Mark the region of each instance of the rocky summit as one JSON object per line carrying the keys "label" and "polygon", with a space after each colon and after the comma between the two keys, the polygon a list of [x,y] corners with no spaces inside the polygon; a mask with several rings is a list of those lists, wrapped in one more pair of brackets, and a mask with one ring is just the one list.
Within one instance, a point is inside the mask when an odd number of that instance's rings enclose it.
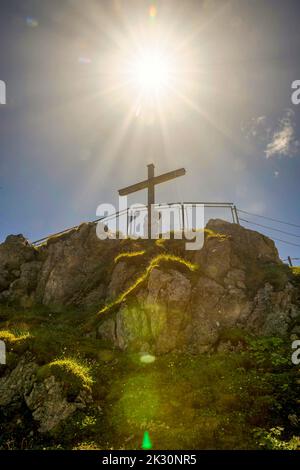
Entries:
{"label": "rocky summit", "polygon": [[[271,426],[272,406],[283,406],[272,388],[272,374],[284,374],[283,382],[294,381],[295,367],[290,366],[290,341],[298,338],[300,327],[299,275],[280,261],[274,242],[262,234],[222,220],[210,220],[205,229],[205,240],[202,250],[186,252],[184,240],[98,240],[94,224],[84,224],[62,235],[51,237],[41,246],[33,246],[21,235],[10,235],[0,246],[0,338],[7,348],[7,363],[0,366],[0,408],[2,432],[0,444],[3,448],[19,446],[23,439],[25,448],[58,447],[58,434],[64,426],[64,448],[111,448],[134,448],[139,446],[140,432],[147,427],[156,438],[157,447],[174,448],[174,442],[194,448],[227,448],[231,446],[237,433],[235,448],[257,447],[258,438],[248,432],[250,427],[260,426],[260,441],[267,436]],[[197,431],[184,438],[179,427],[172,437],[167,428],[182,411],[183,426],[187,426],[192,414]],[[283,419],[286,430],[298,423],[298,415],[293,412],[294,387]],[[254,417],[246,410],[252,393],[256,393],[260,406],[254,410]],[[254,373],[263,382],[269,374],[271,391],[255,383]],[[229,418],[233,423],[229,440],[222,440]],[[202,374],[201,384],[194,376],[195,363]],[[162,396],[168,390],[169,398],[162,404]],[[23,436],[25,423],[29,433]],[[75,433],[76,421],[81,427]],[[206,417],[205,409],[212,413]]]}
{"label": "rocky summit", "polygon": [[[223,329],[237,326],[260,335],[284,335],[293,327],[300,327],[297,300],[298,290],[291,284],[289,269],[280,261],[274,242],[261,234],[221,220],[211,220],[206,227],[206,237],[204,247],[199,251],[185,251],[183,242],[164,240],[157,243],[122,240],[109,240],[101,241],[97,238],[94,224],[85,224],[63,236],[50,238],[43,246],[34,247],[21,235],[9,236],[0,247],[0,302],[27,307],[42,305],[58,310],[68,306],[95,311],[99,324],[97,330],[99,337],[108,340],[121,349],[151,350],[160,353],[191,348],[201,352],[206,350],[217,342]],[[157,263],[148,270],[153,257],[157,257]],[[147,276],[131,290],[134,285],[147,271]],[[168,254],[176,253],[178,258],[168,258]]]}

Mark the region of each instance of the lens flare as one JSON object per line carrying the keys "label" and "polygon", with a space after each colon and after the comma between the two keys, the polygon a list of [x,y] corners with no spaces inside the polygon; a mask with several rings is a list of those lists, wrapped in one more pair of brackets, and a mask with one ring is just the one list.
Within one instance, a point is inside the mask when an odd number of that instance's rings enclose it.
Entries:
{"label": "lens flare", "polygon": [[155,357],[155,356],[148,354],[144,354],[140,357],[140,361],[145,364],[149,364],[154,362],[156,358]]}
{"label": "lens flare", "polygon": [[157,9],[155,5],[151,5],[149,9],[149,14],[150,18],[154,19],[157,15]]}

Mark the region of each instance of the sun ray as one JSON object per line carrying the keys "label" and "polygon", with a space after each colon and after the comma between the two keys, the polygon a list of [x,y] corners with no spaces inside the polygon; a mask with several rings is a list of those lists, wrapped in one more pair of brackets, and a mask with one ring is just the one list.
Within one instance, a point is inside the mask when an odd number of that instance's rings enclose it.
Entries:
{"label": "sun ray", "polygon": [[82,199],[85,195],[95,192],[97,189],[99,179],[99,175],[101,172],[101,168],[105,168],[105,173],[108,174],[113,168],[116,162],[116,156],[133,121],[136,113],[137,101],[136,101],[124,118],[118,132],[115,137],[110,143],[110,145],[106,148],[105,152],[102,156],[90,177],[89,181],[87,182],[86,189],[83,190],[80,196]]}
{"label": "sun ray", "polygon": [[193,101],[185,95],[181,93],[176,89],[172,88],[172,93],[182,100],[185,105],[198,114],[208,122],[212,127],[220,132],[222,136],[229,140],[230,142],[235,144],[239,149],[244,151],[244,147],[242,147],[241,143],[224,123],[222,120],[222,124],[216,117],[214,119],[206,112],[202,109]]}

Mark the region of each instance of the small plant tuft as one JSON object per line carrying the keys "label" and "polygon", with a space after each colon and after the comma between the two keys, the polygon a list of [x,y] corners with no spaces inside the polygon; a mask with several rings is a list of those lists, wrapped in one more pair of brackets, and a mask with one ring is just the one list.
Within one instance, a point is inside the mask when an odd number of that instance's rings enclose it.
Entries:
{"label": "small plant tuft", "polygon": [[85,389],[90,390],[93,384],[93,381],[90,370],[90,367],[76,358],[68,358],[56,359],[48,364],[41,367],[38,371],[38,378],[43,379],[52,375],[63,381],[64,383],[68,384],[70,388],[74,393],[78,393],[81,389]]}

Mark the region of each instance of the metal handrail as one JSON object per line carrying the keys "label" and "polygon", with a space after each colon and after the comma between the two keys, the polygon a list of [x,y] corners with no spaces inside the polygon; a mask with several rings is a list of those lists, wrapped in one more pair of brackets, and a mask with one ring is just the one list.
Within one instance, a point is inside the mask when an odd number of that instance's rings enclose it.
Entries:
{"label": "metal handrail", "polygon": [[[32,242],[32,245],[37,246],[41,245],[49,239],[56,236],[63,235],[77,229],[84,223],[96,224],[101,221],[105,221],[107,222],[116,218],[125,213],[128,215],[129,208],[117,212],[108,216],[98,218],[94,220],[86,222],[82,222],[82,223],[67,229],[54,233],[42,238]],[[232,212],[233,219],[234,221],[234,216],[233,211],[236,210],[234,203],[230,202],[177,202],[173,203],[160,203],[154,204],[161,207],[173,206],[174,205],[184,207],[184,205],[192,205],[194,206],[199,205],[203,205],[207,207],[213,207],[222,208],[226,207],[230,208]],[[147,208],[145,205],[145,211]]]}

